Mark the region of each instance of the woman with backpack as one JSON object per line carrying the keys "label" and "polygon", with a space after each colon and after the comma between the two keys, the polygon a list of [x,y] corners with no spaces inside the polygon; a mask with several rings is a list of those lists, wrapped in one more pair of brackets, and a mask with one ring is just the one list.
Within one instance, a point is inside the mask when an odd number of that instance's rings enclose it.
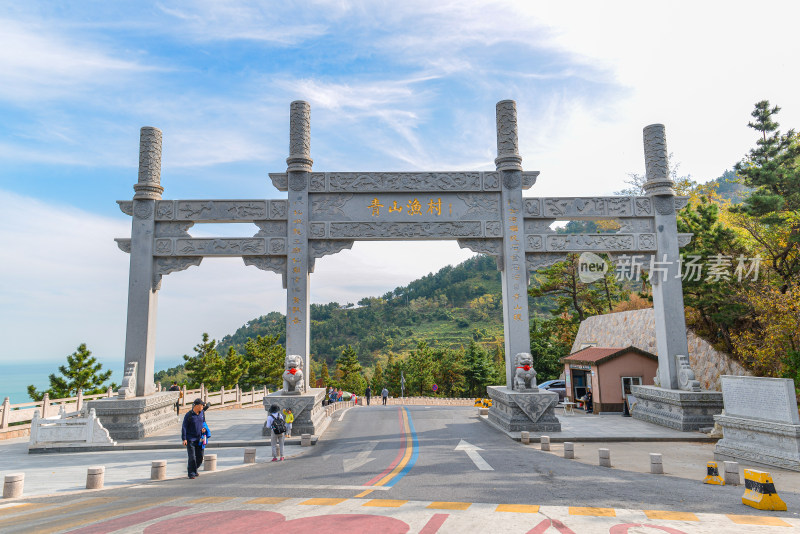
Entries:
{"label": "woman with backpack", "polygon": [[[272,462],[277,461],[280,456],[280,462],[284,460],[284,440],[286,429],[286,423],[278,405],[274,404],[270,407],[266,423],[271,430],[271,434]],[[281,455],[278,456],[278,451]]]}

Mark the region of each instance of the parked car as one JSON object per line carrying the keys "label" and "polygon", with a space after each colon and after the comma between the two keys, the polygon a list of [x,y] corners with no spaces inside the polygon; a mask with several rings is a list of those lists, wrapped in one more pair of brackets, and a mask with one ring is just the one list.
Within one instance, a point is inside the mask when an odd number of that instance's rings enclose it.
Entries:
{"label": "parked car", "polygon": [[566,385],[564,380],[549,380],[537,385],[541,389],[558,393],[559,397],[559,402],[563,401],[566,395]]}

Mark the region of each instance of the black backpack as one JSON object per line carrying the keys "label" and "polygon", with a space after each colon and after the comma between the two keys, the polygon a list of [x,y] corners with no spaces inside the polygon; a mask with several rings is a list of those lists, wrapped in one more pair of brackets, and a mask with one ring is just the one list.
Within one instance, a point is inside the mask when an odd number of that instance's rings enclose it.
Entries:
{"label": "black backpack", "polygon": [[278,414],[273,414],[273,422],[271,428],[276,435],[285,433],[287,429],[284,419]]}

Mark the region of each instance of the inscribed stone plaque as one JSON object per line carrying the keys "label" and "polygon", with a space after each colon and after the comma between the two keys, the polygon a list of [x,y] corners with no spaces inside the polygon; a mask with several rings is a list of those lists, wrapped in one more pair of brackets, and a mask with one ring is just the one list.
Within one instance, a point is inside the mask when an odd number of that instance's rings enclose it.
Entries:
{"label": "inscribed stone plaque", "polygon": [[722,390],[726,416],[747,418],[791,424],[800,424],[793,380],[787,379],[723,375],[722,380]]}

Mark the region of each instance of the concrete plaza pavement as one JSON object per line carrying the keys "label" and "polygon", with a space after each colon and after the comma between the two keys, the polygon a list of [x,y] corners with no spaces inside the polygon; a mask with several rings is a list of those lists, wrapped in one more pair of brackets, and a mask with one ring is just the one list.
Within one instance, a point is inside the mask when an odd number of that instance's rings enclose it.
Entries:
{"label": "concrete plaza pavement", "polygon": [[[180,424],[177,417],[175,425],[143,440],[133,441],[120,441],[117,449],[85,452],[27,454],[28,438],[0,441],[0,475],[25,472],[24,497],[84,491],[87,467],[105,465],[105,486],[110,488],[149,482],[151,461],[167,459],[167,478],[186,478],[186,452],[180,441]],[[712,460],[714,444],[707,442],[705,434],[680,432],[629,418],[613,415],[595,416],[579,412],[572,416],[558,415],[562,425],[562,433],[551,433],[551,455],[563,456],[563,441],[575,441],[575,461],[587,465],[598,465],[598,447],[611,449],[612,470],[649,473],[649,452],[663,454],[664,476],[700,481],[705,475],[705,463]],[[209,410],[206,415],[213,434],[206,453],[217,454],[217,470],[222,471],[253,465],[243,463],[244,447],[257,448],[256,463],[271,461],[270,441],[260,434],[266,413],[260,408]],[[747,467],[770,471],[778,491],[800,492],[800,473],[777,468],[754,465],[741,461],[740,471]],[[286,440],[285,457],[292,460],[310,450],[302,447],[298,436]],[[347,409],[333,413],[332,420],[341,420],[346,414]],[[539,450],[538,436],[532,436],[531,449]],[[486,424],[485,417],[478,417],[476,408],[476,424]]]}
{"label": "concrete plaza pavement", "polygon": [[[187,453],[180,439],[180,422],[177,417],[174,425],[142,440],[120,440],[115,450],[40,453],[28,454],[28,437],[0,441],[0,475],[25,472],[24,497],[29,497],[85,490],[87,468],[95,466],[105,466],[105,486],[110,488],[149,482],[151,462],[155,460],[167,460],[167,478],[182,478],[187,476]],[[261,434],[266,415],[263,407],[254,408],[207,411],[206,418],[213,434],[206,449],[206,454],[217,454],[217,471],[252,465],[243,463],[244,447],[256,447],[256,463],[272,461],[270,440]],[[293,458],[303,453],[299,436],[285,440],[285,458]]]}

